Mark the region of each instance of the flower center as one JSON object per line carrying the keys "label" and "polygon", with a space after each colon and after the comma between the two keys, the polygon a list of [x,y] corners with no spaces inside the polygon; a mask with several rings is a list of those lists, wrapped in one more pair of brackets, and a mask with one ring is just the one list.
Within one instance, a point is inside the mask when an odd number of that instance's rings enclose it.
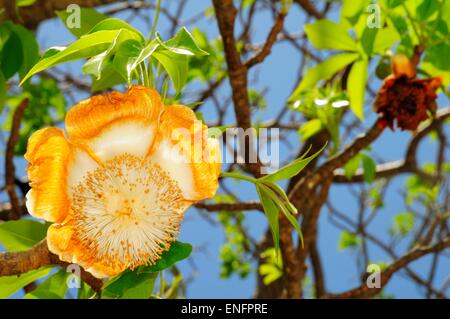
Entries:
{"label": "flower center", "polygon": [[170,242],[174,241],[178,233],[184,211],[190,204],[183,199],[179,185],[157,164],[129,154],[124,154],[109,160],[100,167],[87,173],[79,184],[73,188],[73,203],[72,211],[76,238],[95,260],[105,263],[112,267],[127,268],[134,268],[143,264],[153,264],[160,256],[162,251],[169,248]]}

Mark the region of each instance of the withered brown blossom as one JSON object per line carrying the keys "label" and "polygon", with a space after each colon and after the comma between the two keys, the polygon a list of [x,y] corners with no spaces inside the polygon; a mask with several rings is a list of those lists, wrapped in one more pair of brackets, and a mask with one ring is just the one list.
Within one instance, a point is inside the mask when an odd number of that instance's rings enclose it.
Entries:
{"label": "withered brown blossom", "polygon": [[388,127],[394,131],[394,121],[401,130],[416,130],[419,124],[435,114],[437,106],[435,101],[437,96],[436,92],[442,82],[441,78],[437,77],[426,79],[418,79],[416,75],[415,64],[410,61],[407,57],[400,55],[393,58],[392,68],[393,73],[384,79],[383,84],[377,96],[374,106],[376,112],[380,114],[379,125],[383,128]]}

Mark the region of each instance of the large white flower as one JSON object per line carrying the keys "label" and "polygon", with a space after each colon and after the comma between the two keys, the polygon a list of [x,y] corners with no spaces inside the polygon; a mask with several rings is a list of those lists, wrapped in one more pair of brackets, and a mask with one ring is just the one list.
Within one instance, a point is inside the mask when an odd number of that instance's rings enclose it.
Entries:
{"label": "large white flower", "polygon": [[220,173],[220,152],[217,141],[207,137],[207,127],[199,122],[190,108],[181,105],[163,106],[159,95],[155,90],[134,86],[125,93],[113,92],[106,95],[95,96],[79,103],[69,110],[65,121],[68,139],[62,129],[51,127],[36,131],[30,138],[26,155],[31,189],[27,195],[27,209],[33,216],[53,222],[48,231],[47,238],[49,250],[58,255],[61,260],[80,265],[97,277],[111,277],[130,267],[154,263],[176,238],[185,211],[193,202],[213,196],[218,188],[218,177]]}

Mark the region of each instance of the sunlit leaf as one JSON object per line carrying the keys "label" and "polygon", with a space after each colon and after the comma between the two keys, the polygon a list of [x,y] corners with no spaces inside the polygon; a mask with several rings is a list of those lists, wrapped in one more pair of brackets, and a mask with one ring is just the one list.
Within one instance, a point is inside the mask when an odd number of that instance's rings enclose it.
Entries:
{"label": "sunlit leaf", "polygon": [[49,277],[34,290],[24,296],[25,299],[64,299],[68,287],[66,281],[68,277],[69,273],[64,269],[62,269],[57,272]]}
{"label": "sunlit leaf", "polygon": [[182,27],[180,31],[172,38],[167,41],[163,42],[157,34],[157,39],[159,39],[161,45],[168,50],[178,54],[191,55],[200,55],[198,56],[208,55],[208,53],[200,48],[191,34],[185,27]]}
{"label": "sunlit leaf", "polygon": [[56,11],[56,14],[65,25],[69,31],[77,37],[80,37],[86,34],[97,24],[101,21],[106,19],[109,17],[91,8],[86,8],[82,7],[84,8],[80,8],[80,22],[79,27],[71,27],[68,19],[73,13],[66,10],[60,10]]}
{"label": "sunlit leaf", "polygon": [[20,251],[28,249],[35,245],[45,237],[47,232],[48,224],[44,224],[33,220],[25,219],[20,219],[22,220],[3,222],[5,223],[0,223],[0,242],[7,250],[12,251]]}
{"label": "sunlit leaf", "polygon": [[347,82],[347,92],[349,97],[351,110],[362,120],[364,116],[363,108],[364,104],[364,98],[366,85],[368,74],[368,60],[362,59],[354,63],[350,71]]}
{"label": "sunlit leaf", "polygon": [[165,49],[160,51],[154,52],[152,56],[162,65],[170,77],[177,95],[181,90],[184,86],[186,84],[188,68],[188,63],[187,56],[174,53]]}
{"label": "sunlit leaf", "polygon": [[0,277],[0,298],[6,298],[12,295],[17,291],[23,287],[40,278],[47,276],[51,272],[52,267],[42,267],[42,268],[25,273],[18,276],[14,275],[15,276],[8,276]]}
{"label": "sunlit leaf", "polygon": [[342,26],[331,21],[332,20],[323,19],[307,25],[304,28],[308,38],[314,46],[318,49],[329,49],[349,51],[357,51],[357,45],[355,41],[347,32]]}
{"label": "sunlit leaf", "polygon": [[94,56],[108,49],[111,43],[115,40],[117,36],[123,30],[108,30],[106,31],[99,31],[91,34],[85,35],[71,44],[65,49],[45,58],[41,59],[28,73],[22,80],[21,84],[33,75],[58,64]]}
{"label": "sunlit leaf", "polygon": [[360,55],[353,53],[342,53],[329,58],[313,67],[314,68],[309,69],[298,86],[295,90],[290,99],[291,101],[296,100],[299,94],[303,92],[307,89],[314,87],[320,80],[328,80],[339,71],[357,59]]}

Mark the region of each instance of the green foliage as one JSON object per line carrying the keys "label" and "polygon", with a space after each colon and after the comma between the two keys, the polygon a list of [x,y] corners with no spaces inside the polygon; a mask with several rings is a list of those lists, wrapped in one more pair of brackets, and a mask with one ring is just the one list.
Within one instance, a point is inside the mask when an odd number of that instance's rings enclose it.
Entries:
{"label": "green foliage", "polygon": [[368,183],[372,183],[375,179],[376,175],[376,164],[372,157],[366,153],[361,152],[348,161],[344,166],[344,171],[347,178],[350,179],[354,176],[361,164],[362,165],[363,171],[364,181]]}
{"label": "green foliage", "polygon": [[336,153],[339,147],[339,130],[342,113],[344,107],[349,105],[347,96],[335,85],[330,85],[323,88],[318,87],[305,91],[298,96],[296,101],[290,105],[292,110],[302,113],[308,121],[300,127],[298,132],[300,135],[303,141],[316,134],[325,128],[329,133],[333,142],[332,154]]}
{"label": "green foliage", "polygon": [[271,174],[266,175],[257,179],[234,172],[224,172],[221,176],[244,180],[254,183],[259,197],[270,226],[276,250],[279,251],[279,224],[278,220],[280,211],[281,211],[297,231],[303,244],[302,232],[295,216],[297,213],[297,209],[293,206],[285,192],[277,183],[279,181],[291,178],[298,174],[315,158],[321,153],[326,146],[326,145],[320,150],[307,158],[308,151],[301,157]]}
{"label": "green foliage", "polygon": [[415,217],[414,213],[410,212],[403,212],[396,215],[395,214],[393,221],[393,225],[390,229],[389,231],[391,235],[405,236],[412,230],[413,230],[415,223]]}
{"label": "green foliage", "polygon": [[350,109],[362,120],[364,116],[363,112],[365,89],[368,75],[367,73],[368,65],[368,61],[364,59],[359,59],[361,60],[356,61],[350,71],[347,83],[348,90],[347,88],[348,95],[350,102]]}
{"label": "green foliage", "polygon": [[345,67],[353,62],[358,59],[358,55],[354,53],[343,53],[331,57],[324,61],[318,64],[314,67],[308,70],[302,80],[289,99],[292,102],[298,99],[299,97],[304,91],[313,87],[321,80],[328,80]]}
{"label": "green foliage", "polygon": [[265,260],[259,267],[259,272],[263,279],[263,284],[268,285],[282,277],[283,271],[283,265],[281,255],[277,253],[275,248],[272,247],[267,249],[261,253],[261,257]]}
{"label": "green foliage", "polygon": [[38,45],[32,32],[26,29],[22,25],[17,25],[9,21],[0,23],[0,112],[2,111],[6,97],[6,92],[7,86],[6,81],[18,73],[21,79],[24,75],[38,59]]}
{"label": "green foliage", "polygon": [[[251,266],[249,262],[246,258],[246,253],[250,244],[250,242],[243,232],[243,224],[245,217],[242,212],[235,212],[231,213],[226,211],[220,211],[217,216],[225,231],[225,242],[220,251],[221,266],[220,275],[223,278],[230,278],[234,273],[238,274],[240,278],[245,278],[250,274]],[[215,201],[221,203],[233,203],[234,199],[230,196],[226,195],[216,195],[214,198]]]}
{"label": "green foliage", "polygon": [[[141,32],[125,22],[115,18],[109,18],[91,9],[84,9],[86,14],[81,14],[81,24],[84,28],[68,28],[79,38],[65,48],[50,49],[23,79],[22,83],[35,74],[59,64],[82,59],[89,59],[83,67],[83,73],[93,77],[92,90],[94,91],[106,89],[125,82],[130,85],[135,81],[139,84],[151,87],[159,85],[158,80],[163,78],[162,91],[167,91],[167,83],[161,75],[164,70],[172,81],[177,96],[188,81],[188,56],[204,56],[209,54],[199,46],[189,31],[184,27],[171,39],[165,41],[156,33],[156,39],[145,39]],[[61,10],[58,14],[62,21],[68,24],[68,13]],[[156,70],[157,80],[154,79],[154,66]]]}
{"label": "green foliage", "polygon": [[61,269],[54,274],[50,276],[35,289],[31,292],[25,295],[25,299],[64,299],[66,292],[68,287],[66,282],[69,274],[65,269]]}
{"label": "green foliage", "polygon": [[22,220],[3,222],[5,223],[0,223],[0,242],[7,250],[12,251],[20,251],[29,249],[43,239],[46,235],[47,229],[49,225],[38,222],[33,220],[25,219],[20,219]]}
{"label": "green foliage", "polygon": [[112,299],[147,299],[151,297],[153,293],[155,282],[159,272],[172,266],[177,262],[182,260],[188,257],[192,251],[192,246],[188,244],[179,242],[172,242],[169,251],[164,251],[160,258],[154,265],[148,266],[141,266],[133,270],[127,270],[109,281],[102,290],[101,298]]}
{"label": "green foliage", "polygon": [[307,25],[304,28],[306,34],[313,45],[318,49],[328,49],[337,50],[352,51],[356,51],[357,45],[355,41],[347,32],[347,30],[341,26],[328,19],[323,19]]}
{"label": "green foliage", "polygon": [[349,231],[344,230],[341,234],[339,239],[338,246],[339,251],[344,251],[342,250],[348,249],[352,250],[358,248],[361,243],[361,239],[355,234],[350,233]]}
{"label": "green foliage", "polygon": [[127,270],[122,274],[108,282],[102,290],[102,294],[101,295],[103,299],[147,299],[151,297],[153,293],[156,277],[157,279],[158,273],[156,272],[143,272]]}
{"label": "green foliage", "polygon": [[40,278],[44,277],[48,275],[52,269],[52,267],[42,267],[39,269],[30,271],[26,273],[22,274],[18,276],[8,276],[0,277],[0,298],[6,298],[12,295],[20,289],[25,286],[35,281]]}

